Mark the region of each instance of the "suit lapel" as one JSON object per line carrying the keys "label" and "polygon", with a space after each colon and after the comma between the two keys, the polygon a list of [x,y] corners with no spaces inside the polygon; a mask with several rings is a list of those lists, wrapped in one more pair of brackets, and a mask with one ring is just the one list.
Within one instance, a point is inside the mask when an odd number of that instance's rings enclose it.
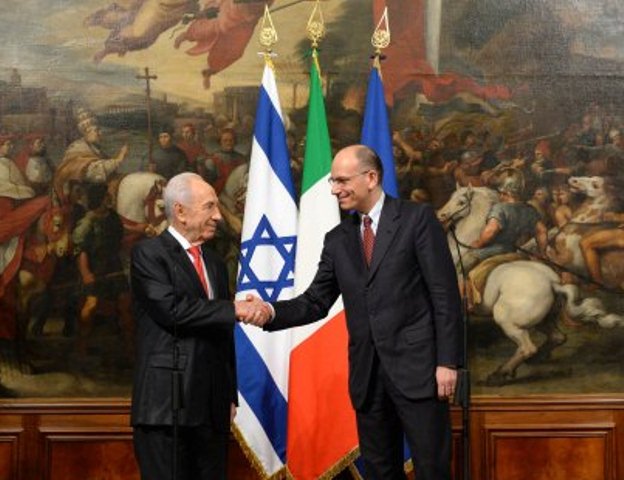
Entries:
{"label": "suit lapel", "polygon": [[386,196],[375,238],[375,243],[370,267],[368,271],[368,281],[372,280],[391,244],[394,237],[400,226],[400,218],[399,203],[396,199]]}
{"label": "suit lapel", "polygon": [[[352,258],[356,272],[361,273],[364,279],[366,275],[366,268],[363,251],[360,229],[360,221],[358,213],[354,213],[342,224],[346,235],[345,251],[349,253],[345,258]],[[353,255],[353,252],[357,252],[359,255]]]}
{"label": "suit lapel", "polygon": [[208,248],[204,245],[202,247],[202,255],[208,278],[209,283],[209,287],[211,291],[213,299],[219,298],[219,287],[217,283],[217,278],[216,271],[214,263],[207,252]]}
{"label": "suit lapel", "polygon": [[[173,260],[185,273],[187,277],[197,290],[205,295],[204,289],[191,260],[188,255],[188,254],[173,236],[166,230],[161,234],[161,238],[169,251]],[[212,277],[209,276],[212,282]]]}

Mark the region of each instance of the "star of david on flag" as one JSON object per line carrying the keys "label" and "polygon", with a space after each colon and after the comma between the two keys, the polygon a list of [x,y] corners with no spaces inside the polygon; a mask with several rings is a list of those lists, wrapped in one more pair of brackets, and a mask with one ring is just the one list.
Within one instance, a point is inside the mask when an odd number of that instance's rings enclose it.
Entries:
{"label": "star of david on flag", "polygon": [[[294,272],[296,241],[296,235],[288,235],[279,238],[266,215],[262,215],[257,227],[249,239],[241,242],[240,267],[237,283],[239,290],[256,290],[264,301],[276,301],[284,289],[294,285]],[[266,263],[267,259],[276,263],[276,266],[279,270],[280,257],[282,261],[282,267],[277,276],[273,275],[264,276],[267,272],[262,268]]]}

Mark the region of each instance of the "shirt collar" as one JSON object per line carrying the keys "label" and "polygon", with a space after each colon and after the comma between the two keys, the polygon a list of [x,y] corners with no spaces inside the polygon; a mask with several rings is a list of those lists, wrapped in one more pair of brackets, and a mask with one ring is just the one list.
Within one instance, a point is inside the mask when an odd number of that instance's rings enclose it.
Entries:
{"label": "shirt collar", "polygon": [[168,232],[172,235],[181,246],[186,252],[192,246],[190,242],[179,232],[172,226],[170,224],[167,228]]}
{"label": "shirt collar", "polygon": [[[371,218],[372,222],[372,226],[375,231],[379,223],[382,209],[385,199],[385,194],[382,190],[380,197],[373,207],[369,212],[367,216]],[[361,219],[365,214],[359,213]]]}

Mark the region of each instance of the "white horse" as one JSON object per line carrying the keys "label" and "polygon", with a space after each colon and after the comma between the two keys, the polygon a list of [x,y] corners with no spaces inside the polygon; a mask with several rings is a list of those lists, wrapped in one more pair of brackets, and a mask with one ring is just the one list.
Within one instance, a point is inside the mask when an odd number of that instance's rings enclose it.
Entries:
{"label": "white horse", "polygon": [[[595,322],[604,327],[624,326],[624,318],[614,314],[607,314],[598,298],[587,298],[577,305],[578,289],[575,285],[563,285],[555,271],[545,264],[535,261],[519,260],[506,263],[494,268],[487,278],[481,302],[478,306],[478,313],[490,315],[507,336],[516,344],[517,348],[513,355],[488,376],[487,383],[491,385],[501,385],[515,377],[518,366],[538,353],[538,348],[531,338],[530,332],[534,327],[545,333],[548,339],[539,348],[540,357],[545,357],[556,347],[564,343],[567,337],[557,328],[556,320],[558,313],[557,294],[563,295],[567,299],[564,307],[571,318],[588,322]],[[467,252],[471,243],[478,238],[491,207],[498,199],[496,192],[485,187],[463,187],[458,189],[438,212],[438,217],[443,224],[454,227],[461,254]],[[448,239],[454,259],[458,264],[457,244],[449,231]]]}
{"label": "white horse", "polygon": [[[557,231],[552,240],[552,247],[548,249],[547,253],[550,260],[565,267],[575,274],[586,277],[589,275],[583,251],[584,241],[592,235],[607,230],[619,230],[618,224],[604,222],[605,213],[621,211],[619,204],[615,187],[607,178],[595,177],[571,177],[568,181],[571,191],[585,196],[583,203],[575,210],[571,219],[562,229]],[[602,248],[600,252],[600,265],[603,281],[608,286],[621,289],[624,284],[624,250],[613,245],[609,248]]]}
{"label": "white horse", "polygon": [[162,232],[167,226],[164,211],[164,203],[162,199],[162,193],[167,180],[157,173],[143,172],[134,172],[123,177],[118,186],[116,197],[116,210],[122,219],[124,227],[127,231],[135,234],[140,237],[144,235],[153,236]]}

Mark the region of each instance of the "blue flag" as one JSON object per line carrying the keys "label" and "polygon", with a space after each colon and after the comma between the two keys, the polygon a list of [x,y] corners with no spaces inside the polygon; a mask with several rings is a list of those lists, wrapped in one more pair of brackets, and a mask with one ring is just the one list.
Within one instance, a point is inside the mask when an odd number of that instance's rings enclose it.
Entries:
{"label": "blue flag", "polygon": [[386,194],[395,197],[399,196],[396,174],[393,155],[393,147],[387,108],[385,101],[384,88],[378,67],[372,67],[369,78],[367,95],[363,125],[361,137],[361,143],[370,147],[378,154],[382,161],[384,172],[383,182],[382,187]]}

